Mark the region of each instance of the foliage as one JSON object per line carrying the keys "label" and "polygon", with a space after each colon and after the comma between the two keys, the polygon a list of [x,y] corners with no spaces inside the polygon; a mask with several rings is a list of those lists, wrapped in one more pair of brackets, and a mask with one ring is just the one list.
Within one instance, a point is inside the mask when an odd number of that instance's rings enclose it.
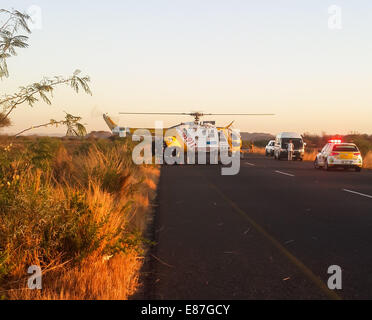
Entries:
{"label": "foliage", "polygon": [[27,48],[28,46],[27,42],[28,38],[27,36],[19,34],[20,31],[24,31],[27,33],[31,33],[27,23],[30,19],[30,16],[26,14],[16,10],[8,11],[10,10],[0,9],[0,79],[10,76],[9,75],[7,64],[7,59],[11,57],[16,55],[16,49],[23,48]]}
{"label": "foliage", "polygon": [[15,137],[16,137],[28,131],[38,128],[52,126],[58,127],[60,125],[64,125],[67,127],[67,131],[66,136],[76,136],[81,137],[86,135],[86,129],[84,125],[79,122],[82,118],[77,116],[74,116],[70,114],[66,113],[66,116],[64,120],[57,121],[53,119],[52,119],[47,123],[35,126],[32,126],[28,128],[23,130],[15,135]]}
{"label": "foliage", "polygon": [[[81,70],[76,70],[73,75],[67,78],[58,76],[51,78],[45,78],[40,81],[27,86],[20,87],[18,92],[11,94],[6,94],[0,97],[0,128],[9,126],[11,122],[9,118],[10,114],[20,105],[26,103],[31,107],[41,100],[50,105],[51,105],[51,99],[55,87],[64,84],[69,86],[78,93],[81,90],[88,94],[92,94],[88,84],[91,79],[87,76],[80,76]],[[31,33],[27,23],[31,18],[26,14],[16,10],[8,11],[10,10],[0,9],[0,79],[9,76],[7,64],[7,59],[16,55],[16,49],[28,47],[27,41],[29,37],[19,34],[20,31]],[[37,126],[41,127],[50,125],[63,124],[67,125],[67,134],[80,136],[86,133],[85,127],[79,122],[80,118],[67,114],[65,121],[59,121],[51,120],[50,123]],[[32,129],[32,127],[23,131],[22,133]]]}
{"label": "foliage", "polygon": [[[76,271],[92,259],[98,263],[102,263],[104,257],[113,257],[122,256],[119,260],[122,266],[124,256],[143,254],[143,245],[149,243],[133,223],[148,205],[147,199],[149,190],[144,183],[146,172],[131,162],[131,143],[111,141],[89,141],[88,150],[86,141],[67,141],[56,138],[39,138],[35,139],[22,137],[11,142],[5,140],[1,141],[0,160],[3,164],[0,169],[0,289],[7,291],[10,284],[22,287],[22,280],[29,265],[41,265],[44,274],[51,270],[58,270],[42,280],[44,286],[51,288],[56,284],[63,286],[60,282],[64,270],[75,270],[81,278],[83,273]],[[72,290],[70,285],[65,284],[64,291]],[[146,216],[141,216],[140,220],[147,221]],[[56,288],[57,294],[61,288]]]}
{"label": "foliage", "polygon": [[242,148],[245,149],[249,149],[252,144],[257,147],[262,148],[266,147],[266,146],[270,140],[268,139],[264,140],[252,141],[243,140],[242,143]]}
{"label": "foliage", "polygon": [[30,162],[36,167],[42,167],[45,162],[45,166],[49,166],[49,162],[55,157],[57,152],[61,145],[60,140],[47,137],[43,137],[30,144],[28,150]]}
{"label": "foliage", "polygon": [[22,88],[16,93],[11,95],[4,95],[0,100],[0,106],[3,110],[0,114],[0,126],[6,121],[11,113],[20,105],[26,103],[31,107],[41,99],[46,103],[50,105],[51,101],[50,99],[56,86],[64,84],[69,86],[78,93],[82,89],[85,93],[91,94],[91,92],[88,84],[91,79],[87,76],[78,76],[81,72],[80,70],[76,70],[71,77],[65,78],[61,77],[45,78],[41,81]]}

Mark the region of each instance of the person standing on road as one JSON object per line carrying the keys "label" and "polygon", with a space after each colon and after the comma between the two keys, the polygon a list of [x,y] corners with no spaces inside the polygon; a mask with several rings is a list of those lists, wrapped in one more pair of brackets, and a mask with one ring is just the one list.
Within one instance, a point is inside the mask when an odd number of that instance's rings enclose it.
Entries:
{"label": "person standing on road", "polygon": [[288,157],[288,161],[292,161],[293,160],[294,144],[293,145],[292,141],[291,139],[287,145]]}
{"label": "person standing on road", "polygon": [[250,144],[249,149],[250,147],[250,153],[253,153],[254,149],[254,145],[253,140]]}

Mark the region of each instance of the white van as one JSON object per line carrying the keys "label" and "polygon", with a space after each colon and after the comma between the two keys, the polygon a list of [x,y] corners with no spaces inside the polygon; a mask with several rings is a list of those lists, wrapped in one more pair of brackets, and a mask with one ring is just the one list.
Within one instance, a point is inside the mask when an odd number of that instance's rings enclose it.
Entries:
{"label": "white van", "polygon": [[301,161],[303,160],[305,144],[304,144],[302,136],[300,134],[292,132],[281,132],[283,133],[279,133],[276,137],[274,149],[274,159],[279,160],[283,158],[284,158],[288,159],[288,155],[287,146],[290,140],[291,140],[294,145],[294,150],[293,157],[295,160],[299,160]]}

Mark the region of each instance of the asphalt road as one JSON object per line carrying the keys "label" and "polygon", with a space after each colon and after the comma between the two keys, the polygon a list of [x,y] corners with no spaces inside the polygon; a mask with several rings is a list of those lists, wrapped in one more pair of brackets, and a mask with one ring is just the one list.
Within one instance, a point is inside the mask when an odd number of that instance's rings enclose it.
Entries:
{"label": "asphalt road", "polygon": [[[154,231],[157,244],[151,254],[151,274],[148,291],[149,298],[162,299],[372,299],[372,171],[352,172],[315,170],[310,162],[299,162],[277,161],[257,155],[248,155],[241,162],[241,172],[235,176],[221,176],[221,166],[163,166],[162,171]],[[331,291],[327,288],[328,268],[331,264],[342,267],[342,290]]]}

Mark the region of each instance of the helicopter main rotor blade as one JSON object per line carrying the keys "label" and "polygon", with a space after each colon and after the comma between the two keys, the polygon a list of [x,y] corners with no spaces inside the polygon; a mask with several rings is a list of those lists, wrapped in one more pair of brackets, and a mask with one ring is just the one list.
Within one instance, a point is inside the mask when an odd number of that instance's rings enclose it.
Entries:
{"label": "helicopter main rotor blade", "polygon": [[273,116],[276,114],[261,114],[249,113],[251,114],[245,113],[215,113],[212,113],[208,114],[202,114],[205,116],[213,115],[214,116]]}
{"label": "helicopter main rotor blade", "polygon": [[125,115],[188,115],[192,116],[196,115],[203,116],[250,116],[273,116],[276,114],[259,114],[249,113],[251,114],[245,113],[178,113],[158,112],[121,112],[118,114]]}
{"label": "helicopter main rotor blade", "polygon": [[189,113],[173,112],[121,112],[118,114],[148,114],[152,115],[157,114],[161,114],[168,115],[166,114],[175,115],[189,115]]}

